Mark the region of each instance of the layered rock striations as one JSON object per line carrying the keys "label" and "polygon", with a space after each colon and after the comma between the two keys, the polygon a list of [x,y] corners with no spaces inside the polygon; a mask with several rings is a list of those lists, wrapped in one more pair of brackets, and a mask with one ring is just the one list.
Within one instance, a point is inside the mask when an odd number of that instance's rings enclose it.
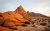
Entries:
{"label": "layered rock striations", "polygon": [[[3,31],[29,31],[27,30],[32,31],[47,31],[45,30],[49,31],[48,30],[50,31],[49,28],[50,30],[50,28],[47,27],[50,27],[49,23],[50,25],[50,17],[48,17],[44,15],[37,13],[30,12],[26,12],[22,6],[20,6],[14,11],[10,11],[2,13],[0,13],[0,30]],[[8,29],[7,30],[7,28],[8,28]],[[31,29],[33,30],[30,30]]]}

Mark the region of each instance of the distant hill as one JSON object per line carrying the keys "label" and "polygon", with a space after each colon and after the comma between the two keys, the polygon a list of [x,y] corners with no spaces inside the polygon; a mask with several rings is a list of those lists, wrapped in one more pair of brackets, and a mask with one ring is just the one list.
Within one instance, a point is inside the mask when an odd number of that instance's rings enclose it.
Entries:
{"label": "distant hill", "polygon": [[32,17],[45,17],[50,18],[50,17],[47,16],[39,13],[29,12],[30,11],[26,12]]}

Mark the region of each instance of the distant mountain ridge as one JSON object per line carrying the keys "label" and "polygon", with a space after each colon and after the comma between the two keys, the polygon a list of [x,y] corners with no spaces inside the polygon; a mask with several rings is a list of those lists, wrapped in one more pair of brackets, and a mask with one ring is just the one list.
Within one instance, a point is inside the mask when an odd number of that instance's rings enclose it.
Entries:
{"label": "distant mountain ridge", "polygon": [[49,17],[44,15],[43,14],[31,12],[26,12],[29,14],[34,17]]}

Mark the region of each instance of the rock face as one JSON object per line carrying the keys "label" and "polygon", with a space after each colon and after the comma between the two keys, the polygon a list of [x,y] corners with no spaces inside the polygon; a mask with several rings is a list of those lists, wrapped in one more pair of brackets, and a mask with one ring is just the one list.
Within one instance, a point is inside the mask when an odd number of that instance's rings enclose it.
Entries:
{"label": "rock face", "polygon": [[[48,17],[44,15],[31,12],[27,12],[22,8],[24,7],[20,6],[14,11],[10,11],[2,13],[0,13],[0,30],[2,31],[48,31],[49,30],[50,31],[49,28],[50,30],[49,26],[50,27],[49,23],[50,25],[50,17]],[[1,28],[2,28],[2,29],[1,30]],[[7,30],[7,28],[8,28],[8,29]],[[11,30],[11,29],[12,29],[13,30]],[[33,30],[31,30],[31,29],[32,29]]]}
{"label": "rock face", "polygon": [[[7,20],[11,20],[13,23],[18,24],[24,21],[24,17],[23,16],[22,17],[23,13],[27,13],[23,10],[25,9],[22,9],[22,6],[19,6],[16,11],[11,11],[3,13],[0,13],[0,22],[2,19],[3,23],[5,20],[9,21]],[[3,26],[7,26],[7,22],[6,24]],[[8,24],[11,25],[13,24]]]}
{"label": "rock face", "polygon": [[26,12],[22,6],[20,6],[16,9],[15,13],[16,12],[20,14],[25,18],[27,18],[29,14]]}
{"label": "rock face", "polygon": [[[13,12],[4,12],[6,13],[2,13],[0,16],[3,16],[0,18],[4,18],[1,20],[10,20],[14,21],[14,23],[16,23],[22,21],[23,20],[23,16],[17,13]],[[17,22],[15,22],[15,21],[16,21]]]}

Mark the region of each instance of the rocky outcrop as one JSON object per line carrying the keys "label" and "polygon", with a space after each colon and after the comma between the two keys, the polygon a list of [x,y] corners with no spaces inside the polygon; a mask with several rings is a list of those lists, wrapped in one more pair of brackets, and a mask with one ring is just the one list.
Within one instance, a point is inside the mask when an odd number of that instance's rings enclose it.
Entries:
{"label": "rocky outcrop", "polygon": [[20,14],[25,18],[29,17],[29,15],[24,9],[22,6],[20,6],[16,9],[15,13],[16,12]]}
{"label": "rocky outcrop", "polygon": [[[50,17],[48,17],[44,15],[31,12],[27,12],[22,8],[24,7],[20,6],[14,11],[10,11],[2,13],[0,13],[0,30],[3,31],[3,30],[6,31],[10,31],[8,30],[13,31],[11,30],[15,31],[43,31],[47,30],[48,31],[47,27],[48,28],[49,25],[50,27],[49,23],[50,25]],[[8,28],[8,29],[7,30],[7,28]],[[31,30],[31,29],[32,29],[33,30]]]}
{"label": "rocky outcrop", "polygon": [[[11,11],[2,13],[0,13],[0,21],[4,22],[5,21],[9,21],[7,20],[13,21],[9,23],[9,22],[4,23],[4,26],[8,26],[9,24],[9,26],[15,24],[19,24],[24,21],[24,16],[21,16],[25,14],[22,14],[27,12],[23,11],[22,7],[20,5],[17,9],[19,10],[15,11]],[[17,12],[18,12],[18,13],[17,14]]]}

